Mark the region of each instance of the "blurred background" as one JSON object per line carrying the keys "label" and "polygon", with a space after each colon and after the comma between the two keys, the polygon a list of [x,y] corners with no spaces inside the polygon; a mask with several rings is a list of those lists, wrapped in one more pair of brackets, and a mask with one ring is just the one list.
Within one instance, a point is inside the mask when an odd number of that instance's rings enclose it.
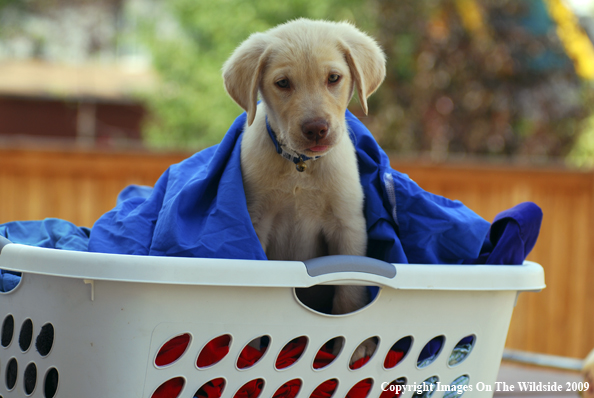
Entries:
{"label": "blurred background", "polygon": [[349,20],[375,37],[388,55],[387,80],[369,100],[369,116],[362,115],[356,101],[350,106],[389,154],[394,168],[408,174],[425,189],[461,201],[488,220],[504,209],[526,200],[534,201],[545,211],[541,237],[529,259],[544,265],[548,288],[539,294],[522,294],[514,314],[506,346],[526,351],[582,358],[594,347],[594,263],[594,237],[590,231],[594,224],[594,0],[298,0],[283,2],[271,0],[0,0],[0,222],[57,217],[88,226],[114,205],[117,192],[130,183],[152,185],[169,164],[178,162],[193,152],[218,142],[241,110],[225,93],[220,72],[224,60],[249,34],[298,17]]}

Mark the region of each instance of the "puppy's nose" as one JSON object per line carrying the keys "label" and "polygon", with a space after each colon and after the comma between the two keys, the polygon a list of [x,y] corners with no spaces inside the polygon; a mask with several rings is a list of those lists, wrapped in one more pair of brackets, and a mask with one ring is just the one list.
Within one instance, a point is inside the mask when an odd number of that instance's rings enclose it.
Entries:
{"label": "puppy's nose", "polygon": [[313,141],[321,139],[325,137],[328,131],[328,124],[326,120],[322,119],[312,119],[314,120],[306,121],[302,126],[302,132],[304,136],[308,139]]}

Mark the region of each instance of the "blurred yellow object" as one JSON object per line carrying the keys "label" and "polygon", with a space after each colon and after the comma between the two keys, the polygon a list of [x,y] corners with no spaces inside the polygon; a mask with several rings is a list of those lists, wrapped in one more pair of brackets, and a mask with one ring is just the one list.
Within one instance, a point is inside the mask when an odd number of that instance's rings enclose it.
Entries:
{"label": "blurred yellow object", "polygon": [[572,59],[577,74],[584,79],[594,80],[594,46],[584,31],[581,27],[577,18],[565,5],[561,0],[544,0],[550,15],[557,25],[557,34],[563,45],[567,54]]}
{"label": "blurred yellow object", "polygon": [[471,32],[476,33],[483,32],[485,29],[485,25],[482,13],[480,8],[475,0],[456,0],[456,6],[461,19],[465,29]]}

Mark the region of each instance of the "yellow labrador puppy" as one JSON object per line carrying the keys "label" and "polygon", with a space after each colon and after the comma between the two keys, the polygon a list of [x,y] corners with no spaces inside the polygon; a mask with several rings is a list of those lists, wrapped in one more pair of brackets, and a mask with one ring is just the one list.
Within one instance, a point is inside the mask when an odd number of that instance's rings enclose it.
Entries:
{"label": "yellow labrador puppy", "polygon": [[[299,19],[278,26],[263,33],[255,33],[238,47],[224,65],[223,76],[227,92],[247,113],[247,122],[241,145],[241,165],[249,215],[268,259],[301,261],[329,254],[365,255],[367,238],[363,206],[363,193],[359,177],[355,148],[349,137],[344,113],[356,89],[363,111],[367,113],[366,99],[378,88],[385,76],[385,56],[375,41],[350,24]],[[362,306],[367,300],[366,288],[358,286],[341,286],[336,288],[332,312],[338,314],[350,312]]]}

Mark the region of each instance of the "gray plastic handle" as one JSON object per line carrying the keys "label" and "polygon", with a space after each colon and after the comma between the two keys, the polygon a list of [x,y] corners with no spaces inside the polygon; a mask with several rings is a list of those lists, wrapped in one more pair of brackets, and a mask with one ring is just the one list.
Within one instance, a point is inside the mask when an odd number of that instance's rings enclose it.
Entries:
{"label": "gray plastic handle", "polygon": [[304,261],[308,274],[313,277],[331,273],[346,272],[359,272],[373,274],[393,279],[396,275],[396,268],[393,264],[379,260],[363,256],[341,255],[333,255],[331,256],[319,257]]}
{"label": "gray plastic handle", "polygon": [[2,236],[0,236],[0,255],[1,253],[3,248],[7,245],[13,243],[10,241],[6,238]]}

